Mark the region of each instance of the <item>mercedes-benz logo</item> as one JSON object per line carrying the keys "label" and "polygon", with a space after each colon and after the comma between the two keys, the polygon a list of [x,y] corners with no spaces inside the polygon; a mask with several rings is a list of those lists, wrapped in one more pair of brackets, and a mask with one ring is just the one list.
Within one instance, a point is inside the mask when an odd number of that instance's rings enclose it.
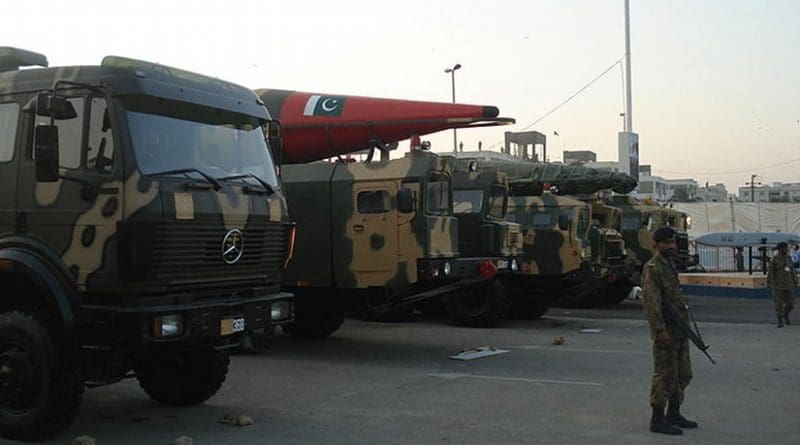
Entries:
{"label": "mercedes-benz logo", "polygon": [[228,264],[234,264],[239,261],[243,253],[243,235],[241,231],[237,229],[233,229],[228,231],[223,239],[221,251],[223,260]]}

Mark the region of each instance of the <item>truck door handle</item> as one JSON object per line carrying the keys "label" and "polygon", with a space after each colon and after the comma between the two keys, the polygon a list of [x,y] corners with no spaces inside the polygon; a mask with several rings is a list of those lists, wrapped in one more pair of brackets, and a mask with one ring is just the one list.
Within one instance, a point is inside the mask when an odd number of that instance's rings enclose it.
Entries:
{"label": "truck door handle", "polygon": [[359,224],[353,226],[353,230],[357,233],[363,233],[365,228],[364,225]]}

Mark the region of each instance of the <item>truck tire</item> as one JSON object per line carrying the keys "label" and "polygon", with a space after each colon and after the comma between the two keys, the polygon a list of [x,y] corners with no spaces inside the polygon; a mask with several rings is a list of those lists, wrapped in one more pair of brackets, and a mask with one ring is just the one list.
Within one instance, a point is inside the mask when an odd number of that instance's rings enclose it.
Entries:
{"label": "truck tire", "polygon": [[596,283],[587,288],[583,289],[567,294],[560,296],[557,302],[558,307],[581,309],[587,309],[596,307],[603,303],[605,288],[605,284]]}
{"label": "truck tire", "polygon": [[283,331],[288,334],[296,337],[307,338],[324,338],[330,336],[344,324],[347,313],[343,310],[327,309],[329,310],[307,308],[311,310],[296,310],[294,321],[281,326]]}
{"label": "truck tire", "polygon": [[436,297],[429,298],[416,303],[415,308],[424,314],[428,316],[440,317],[446,314],[447,308],[445,302],[441,296],[434,296]]}
{"label": "truck tire", "polygon": [[535,320],[541,318],[549,309],[550,305],[547,301],[547,299],[530,295],[514,295],[512,302],[511,311],[510,315],[515,319],[528,320]]}
{"label": "truck tire", "polygon": [[199,350],[164,356],[155,355],[154,359],[142,365],[136,372],[137,378],[141,387],[151,398],[160,403],[178,406],[187,406],[200,404],[212,397],[220,388],[226,377],[230,361],[228,350],[216,350],[212,348]]}
{"label": "truck tire", "polygon": [[77,414],[83,394],[83,382],[77,369],[66,362],[58,351],[55,343],[43,325],[27,313],[16,311],[0,313],[0,434],[5,437],[32,442],[41,441],[58,433],[68,426]]}
{"label": "truck tire", "polygon": [[610,284],[606,287],[603,299],[604,304],[612,305],[620,303],[628,297],[634,285],[626,279],[623,279],[614,283]]}
{"label": "truck tire", "polygon": [[448,295],[450,314],[454,324],[463,326],[488,328],[496,326],[508,313],[510,304],[501,284],[495,280],[489,280],[482,283],[466,288],[459,292]]}

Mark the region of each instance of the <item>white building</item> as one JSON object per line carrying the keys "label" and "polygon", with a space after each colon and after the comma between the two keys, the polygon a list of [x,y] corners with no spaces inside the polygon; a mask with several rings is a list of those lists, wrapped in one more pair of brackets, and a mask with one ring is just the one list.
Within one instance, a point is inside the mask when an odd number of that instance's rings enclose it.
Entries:
{"label": "white building", "polygon": [[726,187],[723,183],[718,183],[713,185],[709,185],[705,187],[701,187],[697,189],[697,197],[701,198],[703,201],[710,202],[726,202],[729,200],[728,193]]}
{"label": "white building", "polygon": [[739,187],[739,199],[744,202],[800,202],[800,183],[787,183],[775,182],[771,185],[760,186],[752,187]]}

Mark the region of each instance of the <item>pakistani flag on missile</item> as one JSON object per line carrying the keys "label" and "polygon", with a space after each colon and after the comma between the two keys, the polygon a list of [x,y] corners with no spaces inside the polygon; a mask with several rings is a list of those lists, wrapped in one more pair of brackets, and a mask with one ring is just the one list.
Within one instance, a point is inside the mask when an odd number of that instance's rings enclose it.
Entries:
{"label": "pakistani flag on missile", "polygon": [[305,116],[341,116],[345,101],[345,97],[340,96],[311,95],[306,103],[303,114]]}

